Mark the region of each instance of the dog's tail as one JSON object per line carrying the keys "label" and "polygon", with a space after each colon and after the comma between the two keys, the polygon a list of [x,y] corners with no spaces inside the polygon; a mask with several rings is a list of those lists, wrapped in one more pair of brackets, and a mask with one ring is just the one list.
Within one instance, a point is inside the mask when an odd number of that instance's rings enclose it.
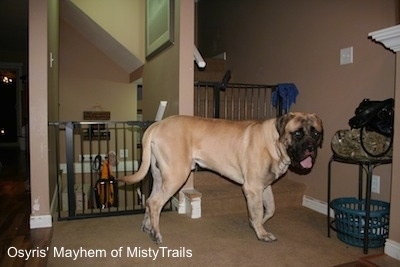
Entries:
{"label": "dog's tail", "polygon": [[150,167],[151,161],[151,145],[152,133],[155,125],[153,123],[145,132],[142,141],[142,161],[140,166],[137,172],[131,175],[125,176],[121,178],[118,179],[118,181],[127,183],[128,184],[133,184],[138,182],[144,179],[147,174]]}

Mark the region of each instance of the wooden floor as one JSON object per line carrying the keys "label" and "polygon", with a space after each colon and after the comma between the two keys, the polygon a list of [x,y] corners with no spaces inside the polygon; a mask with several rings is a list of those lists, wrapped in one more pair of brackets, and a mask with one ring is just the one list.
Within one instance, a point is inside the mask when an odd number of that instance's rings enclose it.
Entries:
{"label": "wooden floor", "polygon": [[3,166],[0,175],[0,266],[9,267],[13,266],[17,267],[22,266],[47,266],[47,257],[42,257],[35,255],[35,257],[31,257],[27,260],[22,256],[25,254],[18,254],[25,250],[36,254],[39,250],[50,246],[52,232],[51,228],[30,230],[29,224],[30,210],[30,197],[29,188],[26,186],[29,175],[28,160],[26,153],[21,151],[16,147],[6,147],[0,146],[0,161]]}

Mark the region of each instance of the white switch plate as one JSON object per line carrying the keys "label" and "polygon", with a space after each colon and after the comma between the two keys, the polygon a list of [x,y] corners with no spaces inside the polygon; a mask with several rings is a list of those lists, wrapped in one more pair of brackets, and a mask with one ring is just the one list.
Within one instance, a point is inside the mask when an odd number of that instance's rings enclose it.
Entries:
{"label": "white switch plate", "polygon": [[371,192],[379,194],[380,192],[380,176],[374,175],[372,177]]}
{"label": "white switch plate", "polygon": [[353,47],[348,47],[340,50],[340,65],[350,64],[353,63]]}
{"label": "white switch plate", "polygon": [[120,149],[119,153],[119,157],[122,158],[124,158],[128,157],[128,149]]}

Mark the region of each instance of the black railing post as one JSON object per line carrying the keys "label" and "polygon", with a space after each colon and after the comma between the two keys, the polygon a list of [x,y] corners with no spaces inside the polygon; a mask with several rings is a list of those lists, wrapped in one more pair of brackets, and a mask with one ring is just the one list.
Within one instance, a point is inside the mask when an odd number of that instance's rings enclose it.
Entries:
{"label": "black railing post", "polygon": [[220,118],[220,84],[218,83],[214,83],[213,90],[213,99],[214,103],[213,108],[213,117],[216,118]]}
{"label": "black railing post", "polygon": [[68,203],[68,213],[69,217],[74,217],[76,212],[75,190],[74,189],[75,182],[74,169],[74,147],[73,136],[74,126],[73,122],[68,122],[67,121],[65,130],[66,140],[66,155],[67,181]]}
{"label": "black railing post", "polygon": [[231,74],[230,70],[227,70],[223,78],[221,83],[214,83],[213,90],[213,96],[214,104],[213,117],[216,118],[220,118],[220,91],[225,91],[226,88],[229,80],[230,80]]}

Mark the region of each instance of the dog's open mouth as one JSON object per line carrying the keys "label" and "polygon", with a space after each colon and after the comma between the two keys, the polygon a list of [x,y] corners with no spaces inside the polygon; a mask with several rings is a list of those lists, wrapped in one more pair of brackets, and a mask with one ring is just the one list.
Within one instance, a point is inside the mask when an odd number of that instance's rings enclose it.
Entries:
{"label": "dog's open mouth", "polygon": [[305,169],[311,169],[313,165],[313,160],[311,156],[309,156],[307,157],[300,162],[300,165]]}

